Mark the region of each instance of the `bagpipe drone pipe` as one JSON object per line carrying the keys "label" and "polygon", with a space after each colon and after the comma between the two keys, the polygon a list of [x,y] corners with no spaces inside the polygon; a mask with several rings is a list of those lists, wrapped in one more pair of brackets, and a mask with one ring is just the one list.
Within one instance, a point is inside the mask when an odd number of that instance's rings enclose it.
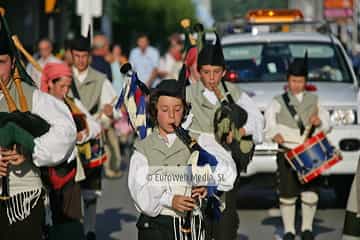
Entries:
{"label": "bagpipe drone pipe", "polygon": [[[7,22],[5,18],[5,10],[0,8],[1,35],[3,47],[6,45],[8,49],[8,54],[13,57],[14,64],[12,80],[14,81],[18,97],[19,97],[20,111],[17,107],[15,102],[6,86],[7,81],[4,79],[0,79],[0,86],[8,107],[8,112],[0,112],[0,131],[2,134],[0,142],[1,147],[8,149],[12,149],[15,147],[17,152],[31,158],[34,145],[33,138],[39,137],[48,132],[50,126],[48,122],[39,116],[30,112],[28,109],[28,104],[21,84],[23,81],[32,86],[36,85],[27,74],[20,59],[20,54],[14,39],[19,43],[19,41],[15,35],[12,36],[9,30]],[[4,200],[8,199],[10,195],[8,181],[8,176],[2,178],[2,193],[0,199]]]}

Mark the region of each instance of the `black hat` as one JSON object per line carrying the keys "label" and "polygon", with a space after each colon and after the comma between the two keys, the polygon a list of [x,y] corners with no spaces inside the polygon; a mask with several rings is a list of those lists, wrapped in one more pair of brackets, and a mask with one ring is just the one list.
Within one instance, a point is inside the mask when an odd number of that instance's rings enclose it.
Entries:
{"label": "black hat", "polygon": [[216,41],[215,45],[210,44],[206,43],[203,47],[198,56],[198,70],[201,66],[205,65],[209,65],[226,67],[225,66],[225,62],[223,53],[219,37],[217,33],[215,33],[216,37]]}
{"label": "black hat", "polygon": [[296,58],[289,66],[288,71],[288,75],[299,76],[307,78],[308,72],[308,54],[306,50],[304,58]]}
{"label": "black hat", "polygon": [[168,96],[175,97],[179,98],[184,99],[184,92],[180,83],[180,82],[174,79],[164,79],[159,83],[155,89],[153,89],[153,93],[157,95],[158,96]]}
{"label": "black hat", "polygon": [[157,86],[157,87],[151,90],[149,112],[150,118],[156,126],[157,118],[157,114],[156,105],[158,101],[161,96],[166,96],[175,97],[179,99],[183,102],[184,106],[183,121],[186,117],[189,111],[190,107],[186,102],[184,92],[182,89],[181,85],[178,80],[172,79],[165,79],[160,82]]}
{"label": "black hat", "polygon": [[10,43],[9,40],[10,40],[8,34],[4,25],[3,20],[1,20],[0,31],[0,55],[6,55],[4,54],[13,55],[11,49]]}
{"label": "black hat", "polygon": [[85,51],[90,52],[91,48],[91,35],[90,30],[91,32],[91,28],[89,25],[89,29],[86,37],[85,37],[81,35],[77,38],[73,40],[71,48],[73,50],[81,51]]}

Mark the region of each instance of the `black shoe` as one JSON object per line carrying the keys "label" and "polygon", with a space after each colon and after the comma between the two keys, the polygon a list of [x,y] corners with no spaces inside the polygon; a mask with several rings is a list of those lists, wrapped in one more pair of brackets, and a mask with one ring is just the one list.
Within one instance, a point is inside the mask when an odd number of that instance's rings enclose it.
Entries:
{"label": "black shoe", "polygon": [[93,232],[88,232],[86,236],[86,240],[96,240],[96,234]]}
{"label": "black shoe", "polygon": [[301,239],[304,240],[313,240],[314,238],[312,231],[308,230],[307,230],[301,233]]}
{"label": "black shoe", "polygon": [[295,240],[295,235],[293,233],[289,232],[287,233],[285,233],[282,239],[285,240]]}

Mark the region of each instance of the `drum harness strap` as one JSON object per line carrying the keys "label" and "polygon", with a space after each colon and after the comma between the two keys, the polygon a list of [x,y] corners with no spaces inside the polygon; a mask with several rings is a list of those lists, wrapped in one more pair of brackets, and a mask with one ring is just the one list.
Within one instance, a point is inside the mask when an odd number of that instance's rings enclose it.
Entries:
{"label": "drum harness strap", "polygon": [[[281,94],[287,108],[291,115],[297,123],[298,127],[300,129],[300,133],[302,136],[305,130],[305,127],[299,115],[293,105],[290,104],[290,100],[288,94],[288,93]],[[303,164],[301,164],[301,161],[298,161],[298,162],[305,171],[305,168]]]}
{"label": "drum harness strap", "polygon": [[290,104],[290,100],[288,94],[288,93],[281,94],[287,108],[291,115],[297,123],[298,126],[300,130],[300,134],[302,135],[304,133],[305,129],[305,127],[299,115],[293,105]]}

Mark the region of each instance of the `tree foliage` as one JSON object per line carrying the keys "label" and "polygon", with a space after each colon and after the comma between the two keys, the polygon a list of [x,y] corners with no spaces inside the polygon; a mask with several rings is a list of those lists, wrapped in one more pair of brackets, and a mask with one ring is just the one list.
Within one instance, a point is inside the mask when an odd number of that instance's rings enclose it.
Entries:
{"label": "tree foliage", "polygon": [[136,34],[142,32],[148,34],[154,45],[164,48],[165,44],[166,46],[168,36],[172,33],[181,31],[179,23],[181,19],[186,18],[194,19],[195,11],[191,0],[179,0],[175,1],[163,0],[107,0],[105,9],[105,13],[110,16],[113,23],[113,32],[114,40],[123,44],[128,49],[135,45]]}

